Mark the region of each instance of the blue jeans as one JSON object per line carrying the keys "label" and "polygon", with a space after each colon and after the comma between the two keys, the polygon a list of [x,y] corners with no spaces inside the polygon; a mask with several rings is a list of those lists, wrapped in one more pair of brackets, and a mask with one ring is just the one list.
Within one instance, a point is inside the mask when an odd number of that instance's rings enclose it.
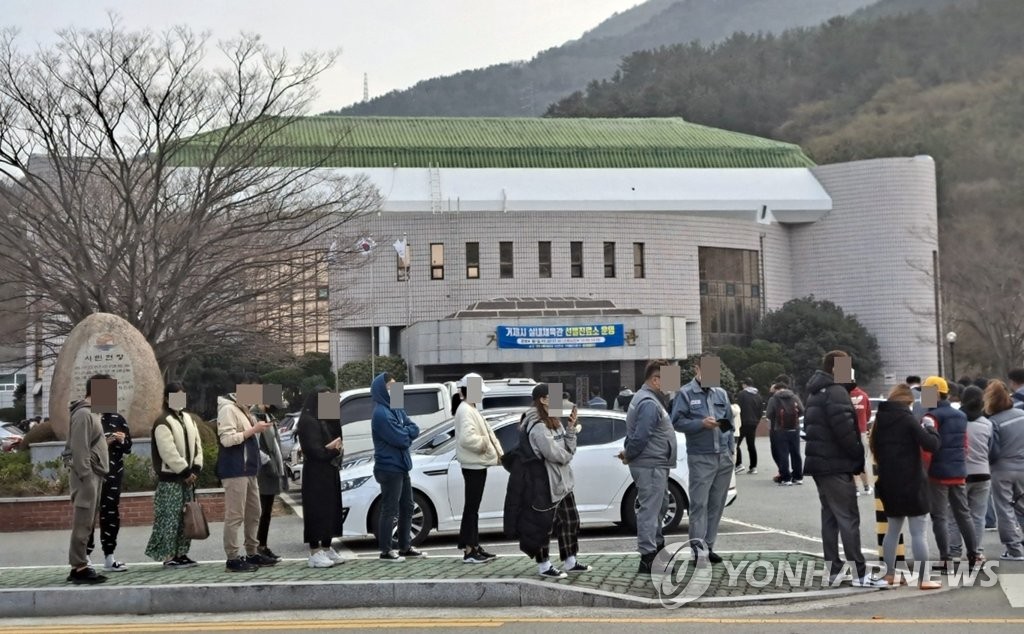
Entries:
{"label": "blue jeans", "polygon": [[394,533],[397,520],[397,545],[400,552],[407,551],[411,546],[411,523],[413,507],[413,501],[410,478],[408,472],[395,472],[374,470],[373,474],[381,489],[381,500],[379,506],[379,512],[377,538],[380,551],[386,553],[394,548]]}

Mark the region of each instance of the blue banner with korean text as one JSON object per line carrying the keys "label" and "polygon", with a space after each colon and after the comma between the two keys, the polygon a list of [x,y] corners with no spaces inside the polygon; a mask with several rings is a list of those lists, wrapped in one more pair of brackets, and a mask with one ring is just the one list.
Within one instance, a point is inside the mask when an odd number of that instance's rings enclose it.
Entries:
{"label": "blue banner with korean text", "polygon": [[613,347],[624,345],[624,324],[597,324],[595,325],[565,326],[510,326],[498,325],[497,330],[498,348],[515,349],[532,349]]}

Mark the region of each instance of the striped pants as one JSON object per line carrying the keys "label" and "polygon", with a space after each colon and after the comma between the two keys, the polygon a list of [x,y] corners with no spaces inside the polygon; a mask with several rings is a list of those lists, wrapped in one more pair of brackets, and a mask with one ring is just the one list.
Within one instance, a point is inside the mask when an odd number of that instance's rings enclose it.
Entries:
{"label": "striped pants", "polygon": [[[100,541],[104,556],[115,553],[120,525],[119,505],[122,486],[123,470],[121,466],[114,471],[115,467],[111,465],[112,472],[104,478],[100,495],[99,512]],[[94,549],[94,535],[90,534],[87,551],[90,555]]]}

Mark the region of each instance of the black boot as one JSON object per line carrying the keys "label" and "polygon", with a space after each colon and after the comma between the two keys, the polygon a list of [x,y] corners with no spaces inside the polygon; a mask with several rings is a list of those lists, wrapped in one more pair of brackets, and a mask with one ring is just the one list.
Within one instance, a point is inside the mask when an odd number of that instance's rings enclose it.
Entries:
{"label": "black boot", "polygon": [[650,574],[652,570],[652,566],[657,553],[648,553],[646,554],[641,554],[638,570],[638,574]]}

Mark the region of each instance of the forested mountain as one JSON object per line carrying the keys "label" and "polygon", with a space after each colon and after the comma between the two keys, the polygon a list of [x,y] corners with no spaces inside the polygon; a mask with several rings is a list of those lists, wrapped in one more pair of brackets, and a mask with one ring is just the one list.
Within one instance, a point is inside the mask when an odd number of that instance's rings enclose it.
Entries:
{"label": "forested mountain", "polygon": [[440,116],[529,116],[542,114],[549,104],[586,86],[588,81],[612,76],[624,56],[634,51],[696,40],[710,43],[722,40],[736,31],[778,33],[788,28],[817,25],[835,15],[846,15],[877,0],[649,0],[631,9],[612,16],[578,39],[540,53],[530,61],[506,63],[423,81],[406,90],[396,91],[334,112],[351,115]]}
{"label": "forested mountain", "polygon": [[900,13],[923,4],[920,0],[887,0],[852,18],[836,18],[817,28],[790,31],[782,35],[736,35],[714,46],[682,45],[635,53],[624,59],[621,72],[551,106],[549,116],[680,116],[692,122],[794,142],[820,163],[890,156],[931,154],[938,168],[942,279],[947,327],[955,327],[962,336],[956,348],[979,368],[1002,372],[1024,362],[1024,268],[1020,267],[1024,230],[1021,216],[1024,179],[1024,5],[1021,0],[945,0],[943,7],[929,0],[930,12]]}

